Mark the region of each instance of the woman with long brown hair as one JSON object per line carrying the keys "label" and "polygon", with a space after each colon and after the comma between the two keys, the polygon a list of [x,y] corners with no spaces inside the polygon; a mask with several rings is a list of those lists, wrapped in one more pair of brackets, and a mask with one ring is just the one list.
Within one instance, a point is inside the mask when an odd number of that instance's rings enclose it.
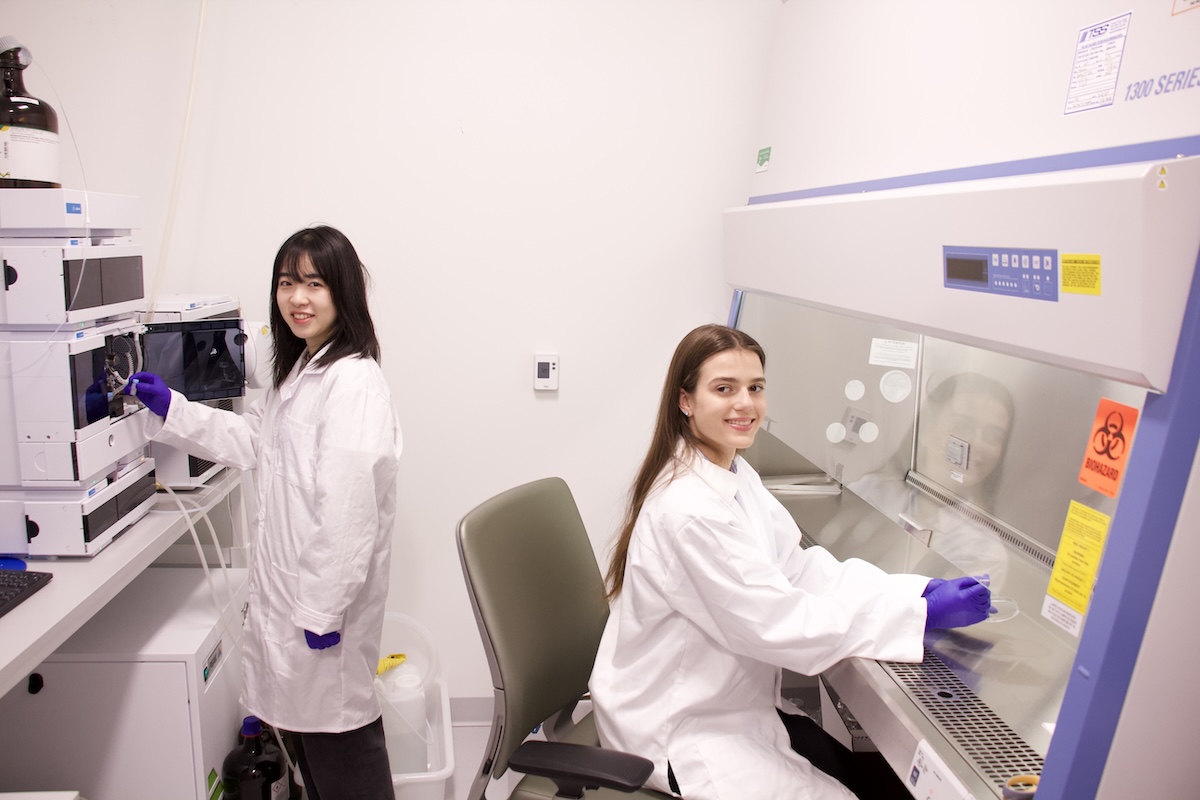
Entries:
{"label": "woman with long brown hair", "polygon": [[969,625],[986,618],[990,599],[987,587],[968,577],[947,581],[915,575],[890,575],[859,559],[840,562],[821,547],[800,548],[801,530],[738,452],[750,446],[766,414],[765,354],[759,344],[740,330],[708,324],[690,332],[676,348],[662,392],[652,443],[633,484],[628,508],[612,554],[607,577],[612,611],[602,638],[590,686],[599,734],[603,745],[640,754],[656,763],[647,786],[697,800],[792,797],[853,798],[849,786],[863,798],[910,797],[907,791],[881,758],[865,759],[848,751],[805,718],[779,710],[781,668],[814,676],[843,658],[860,657],[910,662],[921,661],[925,629]]}

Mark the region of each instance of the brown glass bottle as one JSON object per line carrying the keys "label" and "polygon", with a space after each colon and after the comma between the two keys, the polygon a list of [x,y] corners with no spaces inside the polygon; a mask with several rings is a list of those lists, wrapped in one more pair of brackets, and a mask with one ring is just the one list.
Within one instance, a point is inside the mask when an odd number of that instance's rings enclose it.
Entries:
{"label": "brown glass bottle", "polygon": [[57,114],[51,106],[27,93],[23,78],[23,69],[31,63],[30,53],[13,36],[2,36],[0,40],[0,71],[3,77],[3,92],[0,96],[0,188],[59,188],[58,131]]}

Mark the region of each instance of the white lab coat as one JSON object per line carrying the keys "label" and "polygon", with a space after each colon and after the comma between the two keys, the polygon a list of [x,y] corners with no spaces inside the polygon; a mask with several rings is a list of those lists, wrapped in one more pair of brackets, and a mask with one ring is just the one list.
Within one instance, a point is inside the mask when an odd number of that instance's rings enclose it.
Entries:
{"label": "white lab coat", "polygon": [[[347,732],[372,722],[382,714],[372,683],[378,662],[387,591],[401,434],[386,382],[375,360],[345,356],[330,365],[298,364],[280,388],[270,390],[241,415],[216,410],[173,393],[165,424],[152,414],[146,429],[153,438],[224,465],[256,470],[257,504],[249,583],[249,609],[243,639],[243,704],[249,712],[282,729],[301,732]],[[341,644],[320,651],[308,648],[303,631],[341,633]]]}
{"label": "white lab coat", "polygon": [[785,509],[763,486],[758,474],[739,456],[736,473],[720,468],[693,452],[680,450],[677,478],[667,483],[670,467],[643,506],[630,541],[623,584],[602,637],[590,685],[597,726],[603,745],[651,758],[656,768],[647,786],[666,792],[668,760],[687,800],[745,800],[749,798],[844,800],[854,795],[791,750],[788,735],[777,715],[782,667],[811,676],[850,656],[918,663],[921,659],[927,603],[920,597],[928,579],[917,575],[889,575],[861,559],[839,562],[822,547],[800,548],[800,530]]}

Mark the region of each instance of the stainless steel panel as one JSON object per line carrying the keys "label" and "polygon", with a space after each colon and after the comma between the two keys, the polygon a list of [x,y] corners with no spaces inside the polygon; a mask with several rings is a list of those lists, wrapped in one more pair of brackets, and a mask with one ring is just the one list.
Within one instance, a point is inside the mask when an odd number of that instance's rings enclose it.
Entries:
{"label": "stainless steel panel", "polygon": [[[919,348],[919,337],[895,328],[867,323],[842,315],[824,312],[777,298],[748,293],[744,295],[738,326],[756,338],[766,350],[768,413],[766,430],[817,467],[845,484],[880,471],[902,477],[911,461],[912,436],[918,385],[915,356],[910,369],[872,362],[872,347],[897,341]],[[874,423],[879,433],[872,441],[850,437],[834,444],[827,436],[830,425],[844,424],[850,413]],[[896,378],[900,372],[913,388],[901,398],[888,381]],[[882,386],[886,387],[894,402],[885,398]]]}
{"label": "stainless steel panel", "polygon": [[[1146,391],[1106,379],[927,337],[924,342],[924,382],[919,410],[915,471],[958,499],[969,502],[1049,550],[1056,552],[1069,500],[1077,500],[1111,517],[1117,502],[1080,484],[1077,477],[1093,436],[1093,422],[1100,398],[1108,398],[1140,410]],[[947,458],[947,441],[952,437],[970,444],[967,468],[957,467]]]}

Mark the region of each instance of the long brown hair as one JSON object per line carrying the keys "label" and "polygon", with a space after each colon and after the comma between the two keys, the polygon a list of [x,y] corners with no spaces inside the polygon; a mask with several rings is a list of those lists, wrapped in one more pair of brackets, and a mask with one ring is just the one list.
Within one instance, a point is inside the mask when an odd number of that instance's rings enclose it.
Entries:
{"label": "long brown hair", "polygon": [[609,600],[615,599],[622,589],[629,545],[635,523],[648,496],[662,473],[673,462],[680,439],[695,448],[699,443],[679,405],[680,390],[690,394],[695,392],[702,365],[715,354],[730,350],[745,350],[755,353],[765,368],[765,352],[753,338],[741,331],[721,325],[711,324],[699,327],[688,333],[678,345],[672,358],[663,387],[651,444],[630,491],[630,498],[620,531],[612,552],[606,578]]}

